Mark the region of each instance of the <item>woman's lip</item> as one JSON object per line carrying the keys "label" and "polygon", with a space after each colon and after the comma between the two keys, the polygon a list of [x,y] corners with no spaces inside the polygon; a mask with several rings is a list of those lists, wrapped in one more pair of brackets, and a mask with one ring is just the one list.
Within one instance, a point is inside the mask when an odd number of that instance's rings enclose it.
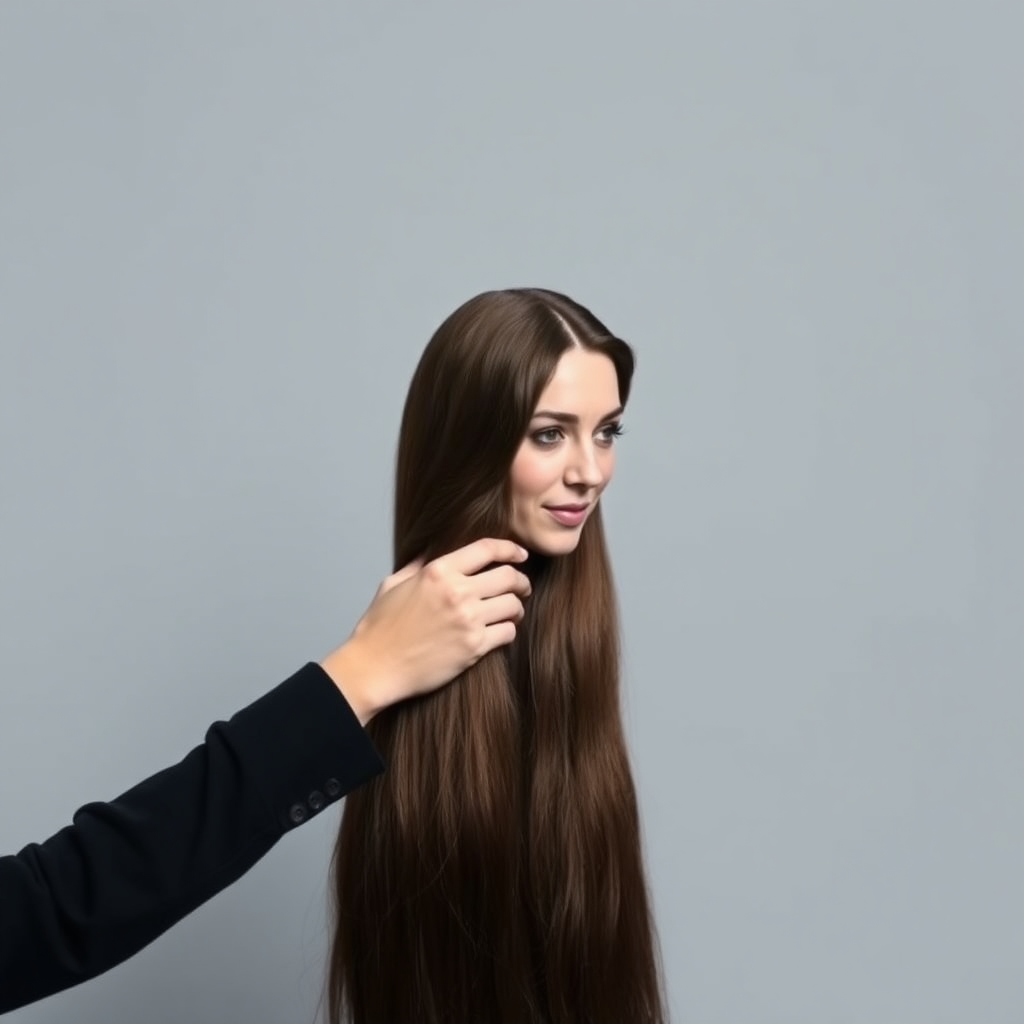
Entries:
{"label": "woman's lip", "polygon": [[574,527],[580,525],[586,517],[586,507],[576,510],[547,506],[547,509],[555,520],[564,526]]}
{"label": "woman's lip", "polygon": [[586,504],[570,504],[568,505],[561,505],[555,506],[553,505],[545,506],[546,508],[557,511],[578,512],[585,511],[589,506]]}

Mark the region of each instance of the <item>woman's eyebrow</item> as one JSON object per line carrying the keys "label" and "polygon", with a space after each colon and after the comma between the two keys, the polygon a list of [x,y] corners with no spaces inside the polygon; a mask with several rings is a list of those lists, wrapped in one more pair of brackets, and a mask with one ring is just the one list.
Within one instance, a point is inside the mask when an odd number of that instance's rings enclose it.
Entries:
{"label": "woman's eyebrow", "polygon": [[[565,424],[576,425],[579,423],[579,417],[574,414],[555,411],[543,410],[539,410],[533,414],[533,418],[546,417]],[[624,411],[624,407],[620,406],[614,410],[604,415],[598,423],[603,423],[618,416]]]}

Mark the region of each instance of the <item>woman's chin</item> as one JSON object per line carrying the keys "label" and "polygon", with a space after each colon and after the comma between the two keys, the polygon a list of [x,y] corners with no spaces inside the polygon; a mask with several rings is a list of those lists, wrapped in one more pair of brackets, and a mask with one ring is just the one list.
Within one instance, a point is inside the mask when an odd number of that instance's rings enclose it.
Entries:
{"label": "woman's chin", "polygon": [[539,537],[532,537],[522,542],[529,551],[549,557],[557,557],[571,554],[579,545],[579,533],[561,538]]}

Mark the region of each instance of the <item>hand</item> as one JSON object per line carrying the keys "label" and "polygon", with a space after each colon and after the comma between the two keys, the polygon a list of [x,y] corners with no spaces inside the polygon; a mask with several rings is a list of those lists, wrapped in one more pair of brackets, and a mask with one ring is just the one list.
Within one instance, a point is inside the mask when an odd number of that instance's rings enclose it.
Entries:
{"label": "hand", "polygon": [[512,541],[484,538],[427,563],[417,559],[383,580],[372,603],[360,619],[348,641],[320,662],[364,725],[381,709],[406,698],[432,691],[452,680],[490,651],[513,640],[524,614],[523,601],[532,591],[529,579],[508,563],[480,573],[490,563],[524,562],[529,553]]}

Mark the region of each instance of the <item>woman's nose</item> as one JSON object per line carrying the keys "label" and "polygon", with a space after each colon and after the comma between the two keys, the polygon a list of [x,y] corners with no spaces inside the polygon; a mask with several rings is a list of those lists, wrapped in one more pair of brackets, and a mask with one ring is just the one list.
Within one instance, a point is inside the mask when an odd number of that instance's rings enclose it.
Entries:
{"label": "woman's nose", "polygon": [[596,453],[592,446],[581,446],[576,448],[566,467],[565,477],[567,484],[581,484],[591,487],[598,487],[603,481],[603,472]]}

